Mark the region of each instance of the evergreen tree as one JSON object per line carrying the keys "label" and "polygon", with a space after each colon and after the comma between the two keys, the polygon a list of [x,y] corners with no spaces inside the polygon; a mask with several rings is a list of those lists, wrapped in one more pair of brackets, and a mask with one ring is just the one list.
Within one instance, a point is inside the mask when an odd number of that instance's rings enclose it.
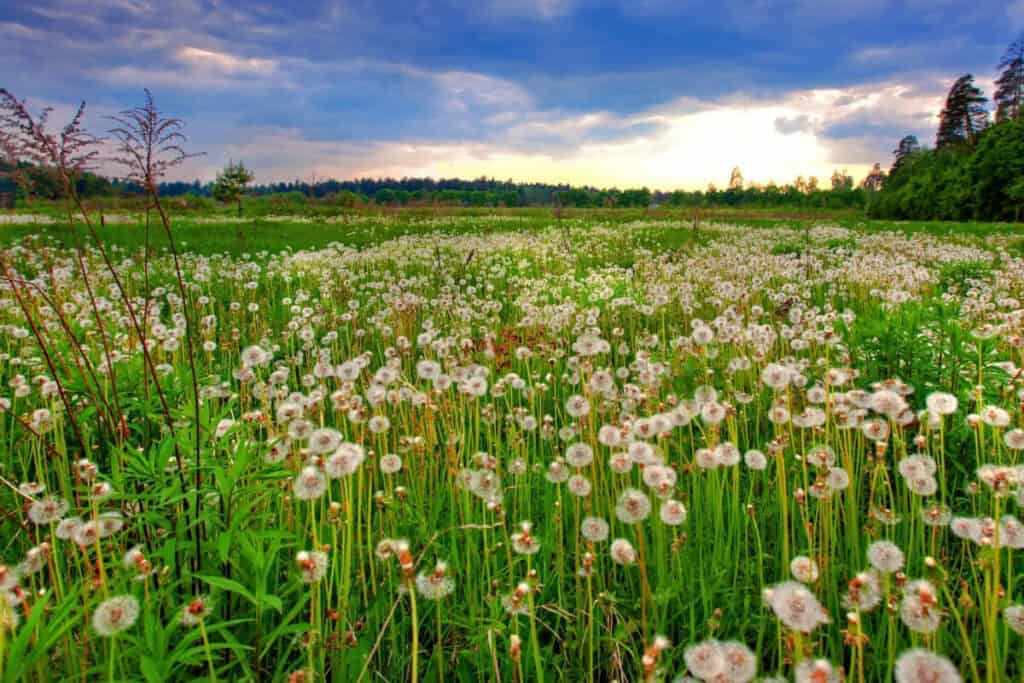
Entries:
{"label": "evergreen tree", "polygon": [[252,181],[254,177],[253,173],[240,162],[236,163],[231,162],[221,171],[217,175],[213,188],[213,195],[216,200],[224,203],[237,202],[238,216],[242,216],[242,199],[246,185]]}
{"label": "evergreen tree", "polygon": [[988,113],[984,106],[988,101],[974,82],[972,73],[959,77],[950,90],[944,107],[940,115],[940,121],[936,141],[936,148],[940,149],[965,143],[973,145],[979,132],[987,126]]}
{"label": "evergreen tree", "polygon": [[889,173],[890,177],[896,174],[899,169],[904,165],[908,157],[920,151],[921,148],[918,139],[915,135],[907,135],[899,141],[897,148],[893,152],[895,159]]}
{"label": "evergreen tree", "polygon": [[884,171],[882,171],[879,163],[875,163],[870,171],[861,182],[860,187],[870,191],[879,191],[882,189],[886,176]]}
{"label": "evergreen tree", "polygon": [[994,96],[997,122],[1008,120],[1020,120],[1024,101],[1024,33],[1022,33],[1007,49],[997,67],[1001,72],[999,78],[995,81],[996,89]]}

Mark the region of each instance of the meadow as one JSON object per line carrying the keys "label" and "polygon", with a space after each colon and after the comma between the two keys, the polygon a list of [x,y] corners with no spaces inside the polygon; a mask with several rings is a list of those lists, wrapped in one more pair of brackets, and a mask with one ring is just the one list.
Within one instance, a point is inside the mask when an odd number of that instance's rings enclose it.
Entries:
{"label": "meadow", "polygon": [[552,212],[526,209],[242,218],[172,215],[175,244],[138,216],[105,216],[95,233],[45,214],[0,216],[0,591],[0,681],[573,681],[1024,682],[1024,455],[1024,234],[1010,225],[868,222],[857,216],[810,220],[723,218],[700,221],[666,211]]}

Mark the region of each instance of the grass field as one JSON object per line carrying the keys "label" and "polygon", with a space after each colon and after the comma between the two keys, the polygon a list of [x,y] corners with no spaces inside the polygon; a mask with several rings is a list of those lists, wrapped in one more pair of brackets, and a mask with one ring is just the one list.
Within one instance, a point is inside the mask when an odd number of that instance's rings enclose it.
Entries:
{"label": "grass field", "polygon": [[82,224],[2,219],[0,326],[0,590],[0,680],[669,681],[1024,681],[1024,528],[1019,520],[1024,494],[1024,234],[1010,224],[870,223],[857,216],[704,216],[667,212],[509,212],[410,211],[322,218],[182,217],[174,220],[175,257],[160,226],[105,219],[96,244]]}

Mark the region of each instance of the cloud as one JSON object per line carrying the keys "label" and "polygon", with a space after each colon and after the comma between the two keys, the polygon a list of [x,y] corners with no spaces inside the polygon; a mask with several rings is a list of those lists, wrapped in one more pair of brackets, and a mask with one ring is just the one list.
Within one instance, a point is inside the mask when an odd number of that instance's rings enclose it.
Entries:
{"label": "cloud", "polygon": [[784,135],[790,135],[794,133],[798,133],[807,132],[813,129],[813,125],[809,116],[805,115],[790,117],[781,116],[775,119],[774,124],[775,130]]}
{"label": "cloud", "polygon": [[434,80],[438,86],[446,94],[446,106],[457,111],[467,111],[475,107],[510,109],[522,109],[532,106],[532,99],[524,88],[511,81],[469,71],[448,71],[437,73],[416,69],[406,69],[407,73]]}
{"label": "cloud", "polygon": [[238,57],[229,53],[203,49],[191,46],[183,46],[176,51],[175,59],[199,71],[213,71],[229,75],[252,74],[263,76],[270,75],[276,70],[278,63],[272,59]]}

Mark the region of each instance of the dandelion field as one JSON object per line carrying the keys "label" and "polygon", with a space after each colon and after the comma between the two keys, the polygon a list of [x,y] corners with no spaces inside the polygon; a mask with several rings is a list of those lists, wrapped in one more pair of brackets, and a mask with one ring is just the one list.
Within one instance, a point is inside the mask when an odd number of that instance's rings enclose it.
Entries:
{"label": "dandelion field", "polygon": [[[1007,230],[936,232],[888,227],[692,225],[679,220],[456,214],[407,218],[364,214],[332,228],[313,222],[322,243],[292,249],[251,238],[239,248],[211,248],[145,249],[136,232],[125,241],[60,239],[39,226],[11,226],[0,254],[0,589],[0,680],[553,681],[1024,681],[1024,525],[1024,240]],[[231,235],[231,223],[212,221],[189,229]]]}

